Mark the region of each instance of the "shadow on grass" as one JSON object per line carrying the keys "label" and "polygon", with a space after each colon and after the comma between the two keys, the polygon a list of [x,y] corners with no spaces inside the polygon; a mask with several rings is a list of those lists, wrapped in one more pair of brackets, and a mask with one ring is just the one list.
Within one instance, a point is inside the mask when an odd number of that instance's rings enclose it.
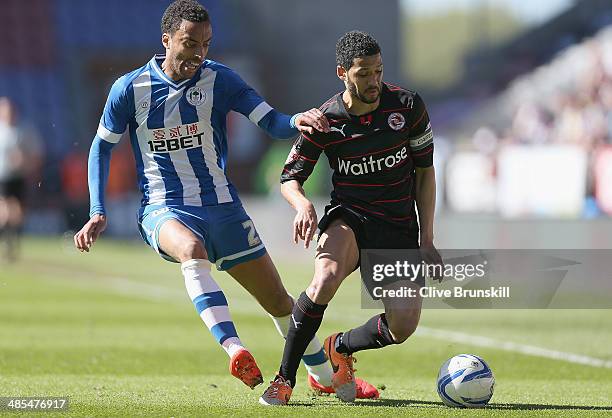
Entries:
{"label": "shadow on grass", "polygon": [[[582,410],[605,411],[612,411],[612,406],[598,406],[576,405],[531,404],[513,403],[493,403],[486,406],[484,409],[493,410]],[[394,407],[447,407],[441,402],[424,401],[416,400],[384,399],[377,399],[375,400],[360,400],[355,402],[356,405],[362,406],[381,407],[379,406]]]}

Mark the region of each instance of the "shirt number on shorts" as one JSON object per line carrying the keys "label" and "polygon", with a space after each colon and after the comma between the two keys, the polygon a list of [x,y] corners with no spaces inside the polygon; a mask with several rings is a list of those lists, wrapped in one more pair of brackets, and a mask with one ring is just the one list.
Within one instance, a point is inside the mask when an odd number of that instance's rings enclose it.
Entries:
{"label": "shirt number on shorts", "polygon": [[242,225],[244,229],[248,229],[248,240],[249,246],[253,247],[254,246],[259,245],[261,242],[260,238],[256,235],[256,231],[252,220],[249,220],[244,222],[243,221]]}

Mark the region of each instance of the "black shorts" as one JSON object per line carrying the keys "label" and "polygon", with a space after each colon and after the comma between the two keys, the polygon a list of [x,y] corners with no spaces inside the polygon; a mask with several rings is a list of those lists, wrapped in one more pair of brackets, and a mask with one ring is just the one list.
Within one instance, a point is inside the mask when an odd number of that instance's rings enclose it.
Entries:
{"label": "black shorts", "polygon": [[24,178],[20,177],[13,177],[6,180],[0,182],[0,197],[10,198],[15,198],[20,201],[23,201],[25,194],[26,183]]}
{"label": "black shorts", "polygon": [[370,218],[348,207],[338,204],[331,204],[325,207],[325,213],[318,224],[319,234],[323,233],[335,219],[342,219],[354,232],[359,249],[419,249],[419,232],[415,229],[403,229],[376,219]]}
{"label": "black shorts", "polygon": [[419,249],[419,230],[409,228],[403,229],[398,227],[366,216],[340,204],[332,204],[325,207],[325,213],[318,224],[319,234],[323,233],[335,219],[342,219],[354,232],[359,250],[368,249]]}

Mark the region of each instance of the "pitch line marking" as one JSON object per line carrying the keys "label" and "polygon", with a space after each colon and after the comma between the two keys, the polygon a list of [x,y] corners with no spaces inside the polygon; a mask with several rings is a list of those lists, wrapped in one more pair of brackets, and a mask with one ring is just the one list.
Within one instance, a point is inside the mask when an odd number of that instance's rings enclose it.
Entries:
{"label": "pitch line marking", "polygon": [[[580,354],[560,351],[508,341],[503,341],[488,337],[424,326],[419,326],[414,335],[435,339],[511,352],[538,357],[601,368],[612,369],[612,361],[588,356]],[[129,296],[156,302],[172,300],[176,301],[180,299],[184,300],[188,299],[187,293],[170,287],[143,283],[138,281],[117,277],[108,277],[102,280],[97,279],[95,284],[108,283],[101,286],[124,296]],[[242,305],[254,301],[250,299],[242,299],[233,297],[230,301],[230,311],[240,312],[253,311],[250,307]],[[340,315],[331,313],[327,314],[335,320],[344,320],[348,318],[356,320],[364,319],[357,316]],[[88,280],[88,288],[92,282]],[[70,283],[76,283],[73,279]]]}
{"label": "pitch line marking", "polygon": [[489,337],[474,335],[461,332],[419,326],[416,331],[416,335],[437,339],[459,343],[469,344],[474,346],[490,348],[550,359],[602,368],[612,369],[612,361],[592,357],[580,354],[559,351],[545,348],[508,341],[497,340]]}

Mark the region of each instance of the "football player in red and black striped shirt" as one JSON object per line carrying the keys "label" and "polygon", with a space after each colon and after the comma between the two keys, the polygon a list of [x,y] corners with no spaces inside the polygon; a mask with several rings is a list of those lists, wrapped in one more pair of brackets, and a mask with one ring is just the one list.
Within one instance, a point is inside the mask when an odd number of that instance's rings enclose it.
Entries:
{"label": "football player in red and black striped shirt", "polygon": [[[322,105],[321,109],[330,122],[330,132],[303,133],[296,141],[286,162],[281,178],[283,195],[297,211],[294,223],[294,242],[303,239],[307,248],[315,232],[317,216],[312,203],[306,198],[302,185],[308,178],[321,154],[325,154],[333,171],[331,201],[318,225],[320,232],[316,251],[314,279],[295,305],[279,373],[276,379],[262,396],[260,402],[267,405],[283,405],[288,402],[303,351],[319,327],[326,307],[342,282],[359,265],[360,249],[384,248],[419,249],[420,259],[429,264],[441,264],[441,259],[433,243],[433,224],[435,201],[435,175],[433,165],[433,133],[424,103],[418,93],[382,82],[383,64],[379,45],[370,35],[356,30],[344,35],[336,44],[337,74],[347,87]],[[415,331],[420,318],[421,300],[417,297],[399,306],[384,299],[385,312],[372,318],[361,326],[343,333],[336,333],[326,339],[325,348],[334,372],[332,383],[339,398],[345,401],[354,401],[356,392],[352,353],[402,343]],[[415,288],[424,284],[422,276]]]}

